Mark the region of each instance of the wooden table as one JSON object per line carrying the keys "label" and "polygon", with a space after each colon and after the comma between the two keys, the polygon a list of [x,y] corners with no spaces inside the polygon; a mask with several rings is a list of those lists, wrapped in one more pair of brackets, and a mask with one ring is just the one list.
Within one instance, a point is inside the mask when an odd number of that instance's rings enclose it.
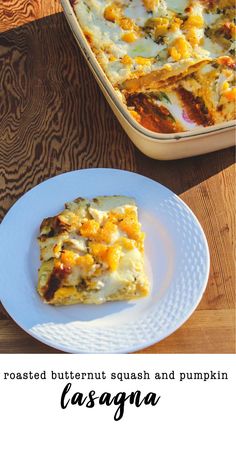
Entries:
{"label": "wooden table", "polygon": [[[42,181],[63,172],[89,167],[107,167],[124,169],[145,175],[167,186],[180,196],[191,208],[198,218],[207,236],[211,255],[211,266],[209,282],[201,303],[188,321],[176,332],[161,342],[140,352],[145,353],[231,353],[235,351],[235,270],[233,258],[235,199],[234,176],[234,152],[233,148],[186,160],[162,162],[147,158],[137,150],[121,128],[101,93],[80,52],[68,27],[58,2],[34,0],[4,0],[0,7],[0,182],[1,219],[21,195]],[[33,339],[17,326],[1,305],[0,312],[0,353],[51,353],[58,352]],[[0,269],[4,272],[4,262]]]}

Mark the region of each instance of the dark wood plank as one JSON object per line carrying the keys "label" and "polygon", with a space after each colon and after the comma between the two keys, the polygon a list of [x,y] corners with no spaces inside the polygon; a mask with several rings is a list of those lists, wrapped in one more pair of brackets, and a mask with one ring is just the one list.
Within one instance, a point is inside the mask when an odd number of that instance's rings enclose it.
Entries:
{"label": "dark wood plank", "polygon": [[2,0],[0,7],[0,33],[15,28],[24,24],[46,16],[62,11],[60,0],[19,0]]}
{"label": "dark wood plank", "polygon": [[63,172],[80,168],[103,166],[116,167],[135,171],[136,162],[134,147],[120,127],[103,97],[75,43],[62,13],[61,13],[25,25],[0,36],[1,55],[0,64],[3,70],[0,77],[0,83],[3,93],[0,104],[1,144],[0,148],[1,202],[1,217],[22,194],[43,180]]}
{"label": "dark wood plank", "polygon": [[40,342],[33,338],[25,332],[11,320],[0,320],[0,353],[7,353],[11,354],[18,353],[59,353],[62,351],[58,351]]}

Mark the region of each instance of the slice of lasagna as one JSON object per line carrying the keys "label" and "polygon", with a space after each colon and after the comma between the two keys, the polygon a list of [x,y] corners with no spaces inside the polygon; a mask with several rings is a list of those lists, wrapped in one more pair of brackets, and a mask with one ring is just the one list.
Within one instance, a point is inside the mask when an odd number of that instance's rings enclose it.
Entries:
{"label": "slice of lasagna", "polygon": [[133,299],[146,296],[149,291],[148,281],[144,268],[144,234],[138,221],[137,208],[134,199],[124,196],[101,196],[91,200],[80,198],[66,204],[64,210],[54,217],[44,219],[40,227],[39,239],[41,266],[39,270],[38,283],[38,292],[45,303],[56,305],[66,305],[78,303],[88,303],[99,304],[108,301]]}

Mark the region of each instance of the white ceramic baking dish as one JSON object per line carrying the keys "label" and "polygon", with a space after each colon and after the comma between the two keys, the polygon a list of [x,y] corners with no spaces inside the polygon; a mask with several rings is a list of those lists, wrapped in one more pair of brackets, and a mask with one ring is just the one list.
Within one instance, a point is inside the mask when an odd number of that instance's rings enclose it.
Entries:
{"label": "white ceramic baking dish", "polygon": [[168,134],[155,133],[145,128],[133,119],[126,107],[119,98],[110,82],[103,71],[87,42],[69,0],[61,0],[62,5],[67,21],[78,44],[95,78],[105,97],[123,128],[131,140],[139,149],[143,153],[152,158],[162,160],[168,160],[179,159],[207,153],[213,151],[222,149],[234,145],[235,139],[235,125],[234,121],[230,121],[205,128],[197,128],[187,132]]}

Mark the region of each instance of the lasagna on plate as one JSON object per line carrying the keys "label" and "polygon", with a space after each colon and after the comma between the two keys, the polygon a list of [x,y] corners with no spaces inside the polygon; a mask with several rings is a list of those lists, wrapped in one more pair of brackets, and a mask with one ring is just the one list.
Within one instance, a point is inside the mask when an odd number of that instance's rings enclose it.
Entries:
{"label": "lasagna on plate", "polygon": [[38,291],[44,302],[56,305],[66,305],[78,303],[99,304],[108,301],[133,299],[145,296],[149,293],[149,284],[144,269],[144,234],[138,221],[137,208],[134,199],[124,196],[103,196],[91,200],[80,198],[66,204],[65,210],[53,217],[44,219],[41,225],[39,239],[41,266],[39,270],[38,283]]}
{"label": "lasagna on plate", "polygon": [[235,119],[235,96],[236,98],[234,48],[236,28],[235,23],[235,0],[229,0],[135,0],[70,0],[84,34],[105,73],[119,96],[132,115],[141,125],[155,132],[168,133],[181,132],[201,126],[204,127]]}

